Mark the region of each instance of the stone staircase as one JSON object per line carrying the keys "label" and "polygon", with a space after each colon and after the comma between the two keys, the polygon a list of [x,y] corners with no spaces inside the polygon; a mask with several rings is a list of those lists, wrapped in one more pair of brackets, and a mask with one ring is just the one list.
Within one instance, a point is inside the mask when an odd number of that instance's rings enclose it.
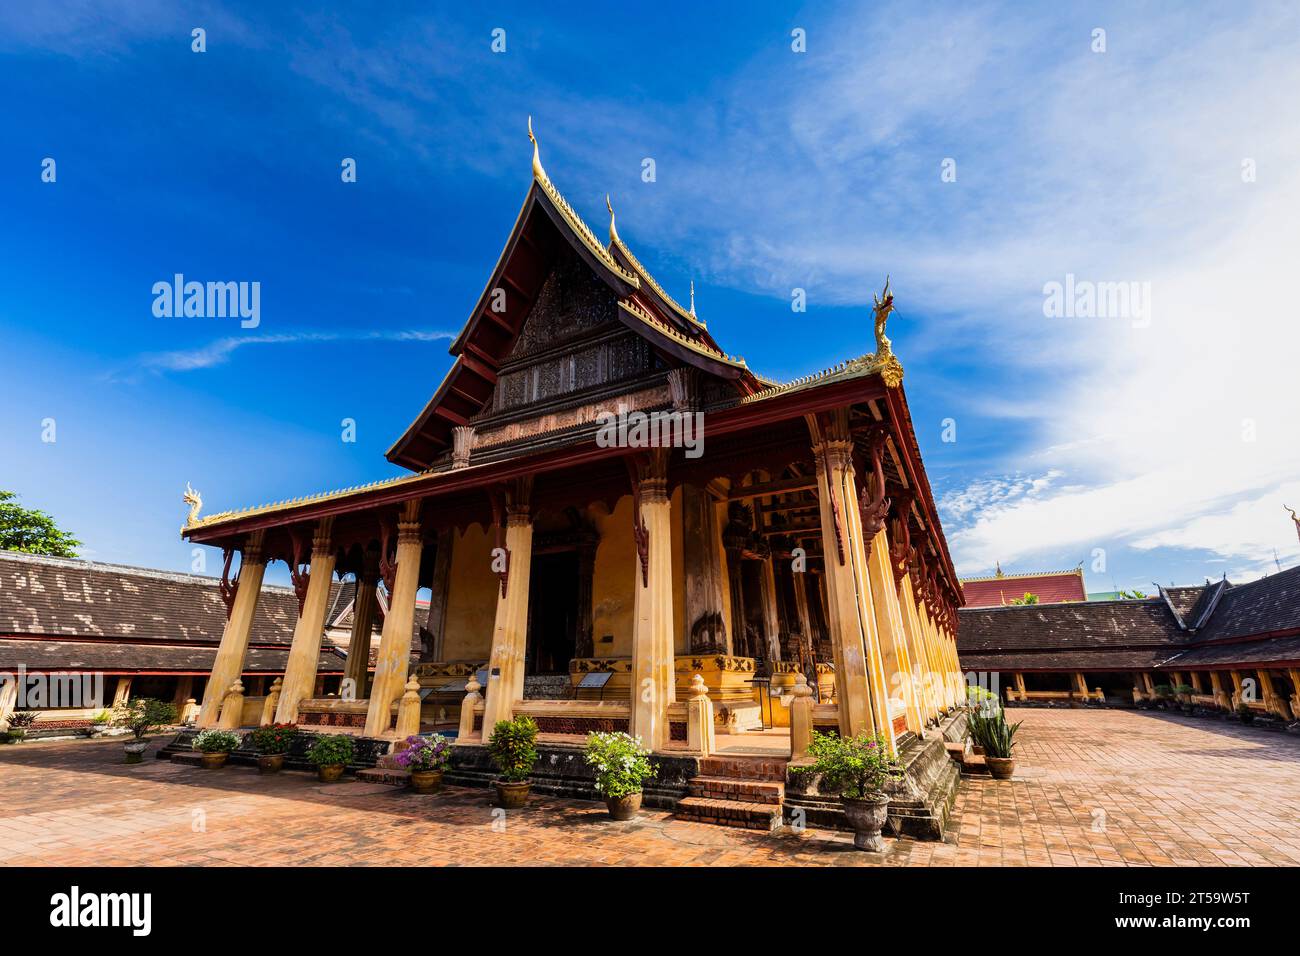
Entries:
{"label": "stone staircase", "polygon": [[677,819],[772,832],[782,826],[787,759],[781,758],[751,757],[710,757],[699,760],[699,773],[688,781],[688,795],[679,800],[674,811]]}

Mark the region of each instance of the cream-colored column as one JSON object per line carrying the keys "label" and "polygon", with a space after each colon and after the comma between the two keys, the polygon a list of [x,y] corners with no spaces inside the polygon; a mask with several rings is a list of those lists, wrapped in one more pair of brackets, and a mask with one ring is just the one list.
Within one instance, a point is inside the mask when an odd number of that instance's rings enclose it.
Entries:
{"label": "cream-colored column", "polygon": [[1199,695],[1204,692],[1201,678],[1201,674],[1198,670],[1189,672],[1190,684],[1194,693]]}
{"label": "cream-colored column", "polygon": [[483,740],[487,742],[497,721],[512,719],[515,703],[523,698],[533,528],[529,508],[529,486],[517,483],[506,507],[505,547],[509,555],[504,595],[499,588],[490,658],[483,724]]}
{"label": "cream-colored column", "polygon": [[124,703],[129,700],[132,683],[132,677],[128,676],[119,676],[116,685],[113,706]]}
{"label": "cream-colored column", "polygon": [[1284,720],[1291,720],[1290,703],[1277,694],[1270,672],[1264,668],[1256,671],[1267,710]]}
{"label": "cream-colored column", "polygon": [[263,532],[256,531],[249,534],[242,549],[235,596],[206,686],[196,726],[202,729],[214,727],[219,721],[222,702],[232,683],[242,675],[253,620],[265,570],[265,560],[262,552]]}
{"label": "cream-colored column", "polygon": [[912,684],[924,720],[927,724],[938,717],[939,709],[934,697],[933,691],[926,679],[926,673],[933,669],[917,617],[909,571],[898,580],[896,598],[902,617],[906,641],[908,645],[912,676]]}
{"label": "cream-colored column", "polygon": [[933,625],[926,602],[921,598],[917,598],[915,602],[916,612],[922,635],[927,647],[932,668],[926,676],[927,685],[933,694],[941,714],[947,713],[951,708],[947,676],[948,668]]}
{"label": "cream-colored column", "polygon": [[1211,670],[1210,674],[1212,690],[1215,700],[1216,705],[1222,709],[1227,710],[1232,710],[1232,703],[1231,699],[1224,688],[1220,672]]}
{"label": "cream-colored column", "polygon": [[1075,681],[1075,689],[1086,701],[1089,696],[1089,692],[1085,676],[1082,672],[1075,672],[1073,676]]}
{"label": "cream-colored column", "polygon": [[919,737],[925,726],[913,677],[913,671],[902,610],[899,605],[889,553],[888,531],[882,527],[868,547],[867,559],[868,573],[888,692],[903,700],[907,728]]}
{"label": "cream-colored column", "polygon": [[1143,672],[1142,676],[1145,692],[1149,695],[1151,699],[1155,699],[1155,687],[1153,679],[1149,672]]}
{"label": "cream-colored column", "polygon": [[1015,680],[1018,698],[1022,702],[1027,700],[1027,689],[1024,674],[1023,672],[1016,672],[1015,676]]}
{"label": "cream-colored column", "polygon": [[278,723],[296,723],[299,704],[312,695],[315,687],[320,649],[329,602],[331,584],[336,558],[331,539],[332,518],[324,518],[319,522],[313,540],[307,591],[297,620],[274,719]]}
{"label": "cream-colored column", "polygon": [[404,692],[408,672],[423,541],[419,517],[420,501],[414,500],[406,502],[398,528],[395,576],[383,628],[379,653],[368,705],[365,734],[373,737],[391,733],[394,705]]}
{"label": "cream-colored column", "polygon": [[1300,669],[1290,668],[1288,671],[1288,675],[1293,691],[1290,701],[1292,712],[1298,718],[1300,718]]}
{"label": "cream-colored column", "polygon": [[882,734],[892,754],[896,752],[888,711],[886,684],[870,590],[852,459],[853,442],[849,435],[846,414],[836,412],[829,422],[808,418],[814,439],[827,593],[828,619],[835,659],[840,734],[852,737],[864,732]]}
{"label": "cream-colored column", "polygon": [[173,695],[173,702],[179,710],[192,695],[193,691],[193,675],[182,675],[177,678],[177,683],[175,691]]}
{"label": "cream-colored column", "polygon": [[11,673],[0,685],[0,728],[8,730],[8,720],[11,714],[15,711],[18,693],[18,677]]}
{"label": "cream-colored column", "polygon": [[672,587],[671,504],[667,491],[667,450],[656,449],[645,455],[637,476],[641,528],[636,534],[644,540],[645,556],[637,555],[634,561],[634,624],[632,653],[631,734],[641,738],[643,745],[655,751],[662,750],[668,742],[667,708],[675,699],[674,660],[674,620]]}

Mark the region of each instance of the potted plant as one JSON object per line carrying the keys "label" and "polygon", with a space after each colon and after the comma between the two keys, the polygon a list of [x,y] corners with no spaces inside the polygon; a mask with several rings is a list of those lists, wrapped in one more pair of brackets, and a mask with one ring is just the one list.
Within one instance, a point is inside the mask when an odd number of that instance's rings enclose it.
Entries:
{"label": "potted plant", "polygon": [[444,768],[450,756],[449,741],[438,733],[428,737],[413,735],[406,739],[406,747],[394,756],[398,765],[409,772],[409,778],[412,789],[421,794],[432,794],[441,786]]}
{"label": "potted plant", "polygon": [[1169,684],[1159,684],[1154,687],[1157,707],[1161,709],[1167,709],[1174,697],[1174,689]]}
{"label": "potted plant", "polygon": [[209,729],[198,733],[193,742],[193,749],[201,753],[201,761],[204,769],[218,769],[225,765],[230,753],[240,745],[240,735],[228,730],[218,729]]}
{"label": "potted plant", "polygon": [[296,725],[289,723],[275,723],[258,727],[250,733],[251,742],[257,753],[258,768],[260,773],[274,773],[282,769],[286,755],[291,747],[298,732]]}
{"label": "potted plant", "polygon": [[321,782],[330,783],[339,781],[346,767],[354,758],[354,742],[350,735],[324,735],[317,738],[311,747],[308,756],[317,766],[318,778]]}
{"label": "potted plant", "polygon": [[996,779],[1009,779],[1014,771],[1014,737],[1021,723],[1008,724],[1003,710],[999,709],[991,715],[972,713],[970,717],[970,727],[973,738],[979,741],[984,750],[984,759],[991,775]]}
{"label": "potted plant", "polygon": [[901,776],[901,769],[888,752],[887,743],[882,735],[863,733],[852,739],[814,731],[808,752],[813,762],[802,772],[821,775],[821,789],[825,792],[834,792],[840,795],[845,815],[854,832],[854,847],[861,850],[879,852],[884,849],[881,831],[886,821],[889,798],[883,787]]}
{"label": "potted plant", "polygon": [[104,735],[110,727],[112,719],[112,714],[106,708],[97,712],[92,719],[90,731],[92,737],[99,737]]}
{"label": "potted plant", "polygon": [[1184,714],[1191,714],[1194,708],[1193,704],[1192,695],[1195,689],[1190,685],[1184,683],[1173,686],[1172,690],[1179,702],[1180,708]]}
{"label": "potted plant", "polygon": [[7,737],[9,743],[18,744],[24,739],[28,729],[35,721],[38,715],[34,712],[26,711],[15,711],[9,715]]}
{"label": "potted plant", "polygon": [[147,734],[172,723],[176,720],[176,709],[174,705],[157,699],[143,697],[120,702],[114,706],[112,718],[114,723],[131,731],[133,737],[124,743],[124,749],[127,763],[140,763],[148,744]]}
{"label": "potted plant", "polygon": [[525,805],[530,787],[529,778],[538,758],[535,744],[538,731],[536,723],[526,715],[521,715],[511,720],[501,720],[496,723],[488,742],[488,751],[500,774],[499,778],[494,781],[499,806],[506,809],[519,809]]}
{"label": "potted plant", "polygon": [[654,775],[655,769],[649,759],[650,751],[642,746],[641,739],[622,732],[598,733],[589,734],[585,750],[585,763],[595,768],[595,788],[604,796],[610,818],[619,821],[632,820],[640,811],[644,781]]}
{"label": "potted plant", "polygon": [[1251,708],[1244,700],[1239,702],[1236,708],[1236,715],[1238,719],[1242,724],[1249,725],[1254,723],[1255,715]]}

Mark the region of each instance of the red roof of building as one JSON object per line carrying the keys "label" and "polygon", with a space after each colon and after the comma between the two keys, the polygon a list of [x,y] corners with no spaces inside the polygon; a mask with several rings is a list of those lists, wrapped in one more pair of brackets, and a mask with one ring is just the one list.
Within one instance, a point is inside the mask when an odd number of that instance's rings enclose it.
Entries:
{"label": "red roof of building", "polygon": [[1020,574],[1000,574],[988,577],[962,579],[961,583],[967,607],[990,607],[1007,605],[1029,593],[1036,595],[1040,604],[1047,604],[1087,600],[1082,569],[1075,569],[1067,571]]}

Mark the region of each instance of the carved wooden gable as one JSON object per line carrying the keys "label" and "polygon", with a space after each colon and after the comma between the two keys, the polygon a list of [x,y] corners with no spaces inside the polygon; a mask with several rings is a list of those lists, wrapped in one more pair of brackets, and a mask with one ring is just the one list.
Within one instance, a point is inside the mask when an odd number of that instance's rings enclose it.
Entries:
{"label": "carved wooden gable", "polygon": [[532,405],[561,403],[570,393],[576,397],[642,378],[660,365],[649,342],[618,321],[616,296],[573,251],[565,247],[555,261],[511,351],[502,366],[493,397],[481,418],[510,413]]}

